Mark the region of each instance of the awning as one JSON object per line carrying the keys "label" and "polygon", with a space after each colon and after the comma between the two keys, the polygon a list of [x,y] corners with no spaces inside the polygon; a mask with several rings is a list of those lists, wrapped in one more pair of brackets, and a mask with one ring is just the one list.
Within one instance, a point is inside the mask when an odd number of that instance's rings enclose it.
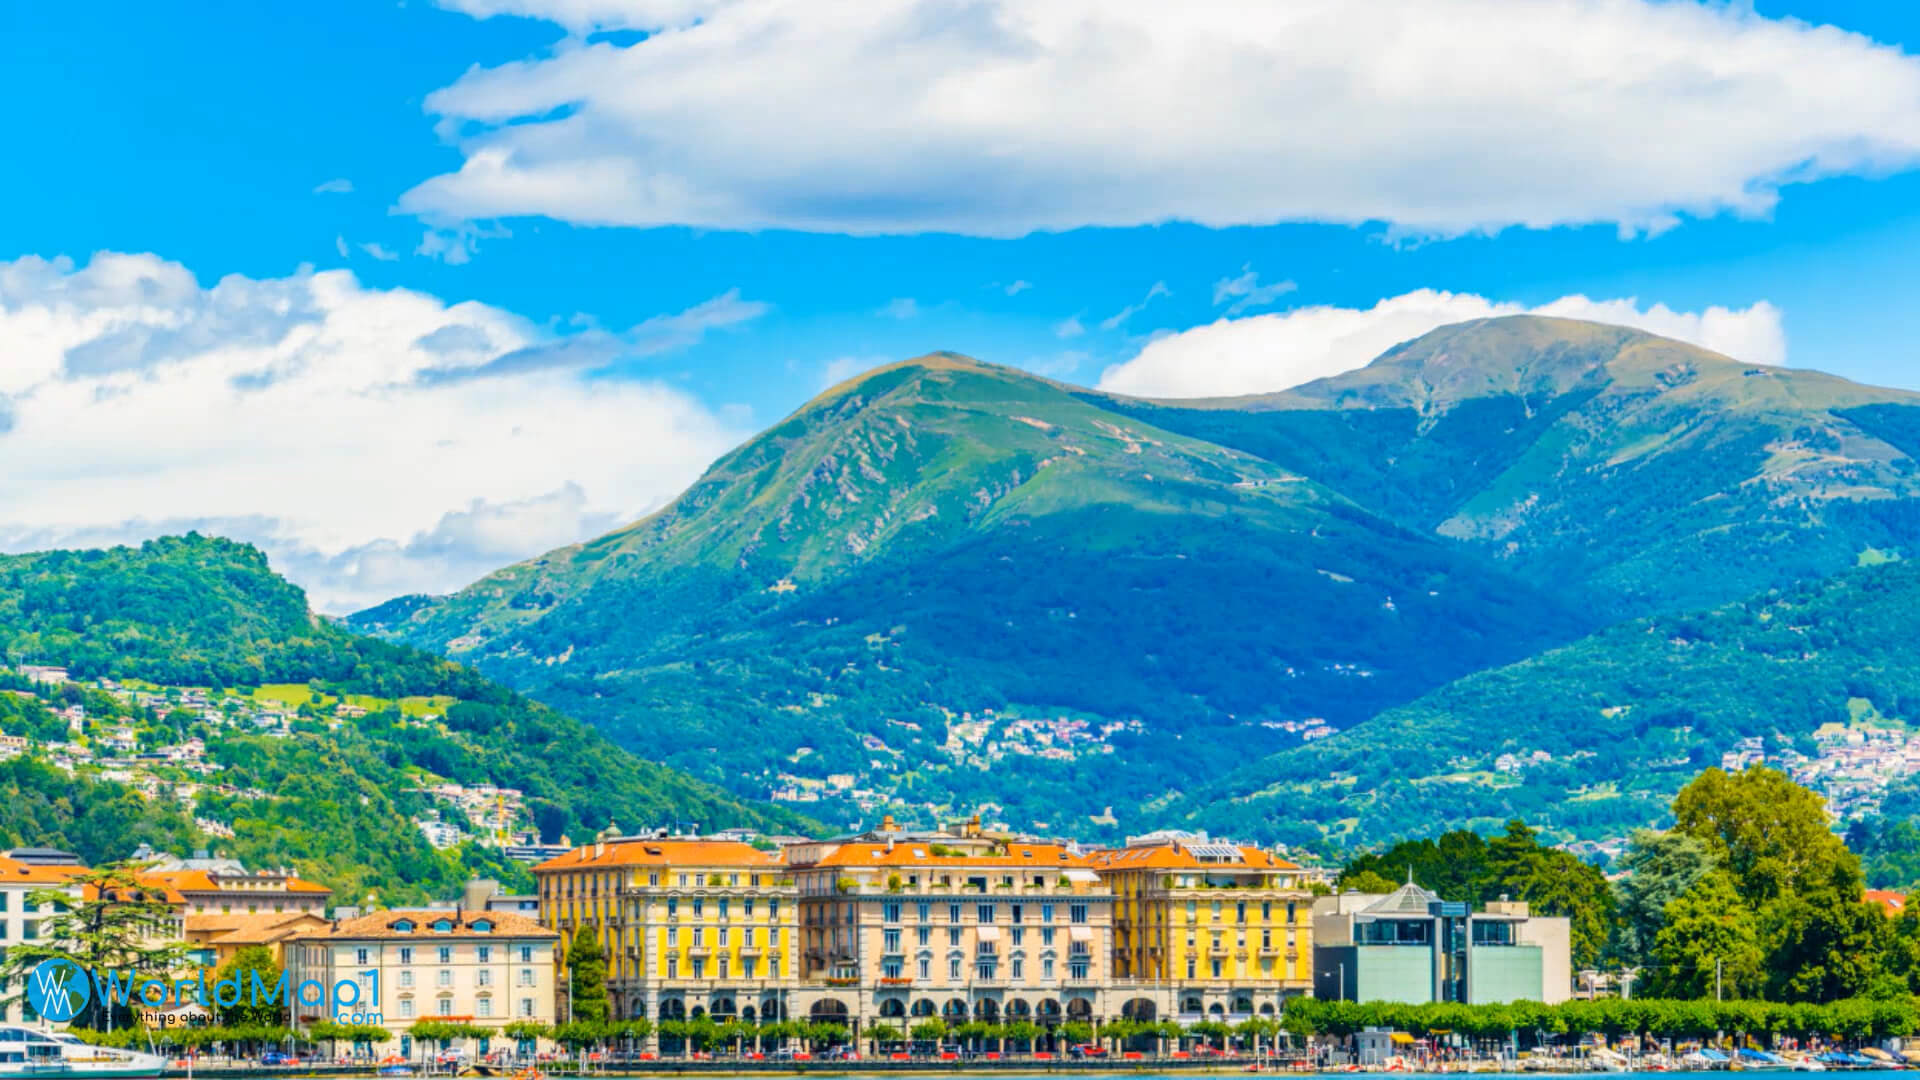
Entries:
{"label": "awning", "polygon": [[1390,1036],[1390,1041],[1395,1044],[1402,1044],[1409,1045],[1415,1042],[1414,1038],[1410,1034],[1399,1032],[1393,1032]]}
{"label": "awning", "polygon": [[1092,927],[1079,925],[1069,926],[1069,938],[1073,941],[1093,941]]}
{"label": "awning", "polygon": [[1094,871],[1082,869],[1067,869],[1062,874],[1063,879],[1072,883],[1096,883],[1100,880],[1098,874]]}
{"label": "awning", "polygon": [[1000,940],[1000,928],[993,926],[981,926],[977,928],[977,940],[984,942],[991,942]]}

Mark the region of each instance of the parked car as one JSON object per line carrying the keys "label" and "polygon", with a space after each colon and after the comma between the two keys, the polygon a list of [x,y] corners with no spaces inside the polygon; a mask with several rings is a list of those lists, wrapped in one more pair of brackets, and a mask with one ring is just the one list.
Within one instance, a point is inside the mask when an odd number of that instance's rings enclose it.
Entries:
{"label": "parked car", "polygon": [[768,1052],[767,1059],[773,1061],[791,1061],[796,1060],[796,1049],[792,1047],[780,1047]]}
{"label": "parked car", "polygon": [[270,1050],[263,1052],[258,1063],[263,1066],[282,1066],[299,1064],[298,1060],[294,1055],[274,1050]]}
{"label": "parked car", "polygon": [[834,1061],[853,1061],[859,1059],[859,1055],[853,1048],[846,1046],[831,1046],[819,1055],[819,1060]]}
{"label": "parked car", "polygon": [[1076,1058],[1102,1057],[1107,1055],[1107,1050],[1103,1045],[1088,1043],[1074,1044],[1068,1048],[1069,1057]]}

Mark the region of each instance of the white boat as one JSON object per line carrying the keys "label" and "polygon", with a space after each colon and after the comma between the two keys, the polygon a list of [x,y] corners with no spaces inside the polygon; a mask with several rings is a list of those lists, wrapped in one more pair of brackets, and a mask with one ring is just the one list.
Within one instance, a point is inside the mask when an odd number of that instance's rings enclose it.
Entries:
{"label": "white boat", "polygon": [[160,1077],[167,1060],[160,1055],[138,1051],[90,1045],[67,1033],[0,1023],[0,1080],[19,1078],[52,1078],[56,1080],[131,1080]]}

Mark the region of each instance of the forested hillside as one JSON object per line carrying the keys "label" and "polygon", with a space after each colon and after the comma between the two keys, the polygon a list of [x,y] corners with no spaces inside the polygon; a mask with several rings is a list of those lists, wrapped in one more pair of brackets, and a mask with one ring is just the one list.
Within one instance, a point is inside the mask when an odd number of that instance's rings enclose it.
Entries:
{"label": "forested hillside", "polygon": [[[523,874],[476,844],[437,852],[411,823],[431,804],[419,788],[435,780],[521,789],[540,834],[584,836],[611,823],[626,828],[680,822],[789,828],[804,824],[793,815],[749,805],[663,767],[639,760],[582,724],[455,664],[406,647],[358,636],[310,614],[300,591],[272,573],[257,549],[192,535],[127,548],[0,557],[0,655],[9,665],[61,665],[77,682],[49,690],[14,677],[0,696],[0,730],[27,735],[43,745],[68,739],[87,744],[109,729],[125,728],[159,744],[204,735],[207,759],[218,767],[189,808],[29,759],[5,763],[21,795],[0,807],[0,842],[67,845],[93,859],[121,858],[143,840],[165,847],[214,846],[258,865],[292,865],[352,897],[373,889],[386,899],[442,895],[470,873]],[[77,683],[102,678],[151,689],[195,687],[215,695],[267,684],[302,684],[301,706],[287,732],[224,727],[206,711],[132,706]],[[197,835],[194,815],[233,828],[231,840]],[[88,726],[75,731],[52,708],[78,707]],[[320,714],[313,702],[358,702],[358,711]]]}

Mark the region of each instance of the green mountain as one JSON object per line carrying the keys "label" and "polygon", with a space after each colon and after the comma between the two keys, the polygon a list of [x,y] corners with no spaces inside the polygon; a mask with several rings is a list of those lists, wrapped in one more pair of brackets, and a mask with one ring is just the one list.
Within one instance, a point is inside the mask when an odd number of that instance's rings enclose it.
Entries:
{"label": "green mountain", "polygon": [[1698,772],[1749,738],[1774,763],[1804,768],[1821,758],[1821,744],[1856,747],[1875,730],[1899,738],[1920,720],[1920,660],[1910,644],[1920,638],[1920,563],[1905,561],[1856,568],[1827,579],[1797,584],[1703,612],[1632,620],[1515,664],[1476,673],[1334,737],[1270,756],[1195,794],[1188,813],[1199,823],[1259,822],[1261,832],[1301,841],[1374,842],[1430,832],[1437,820],[1487,829],[1516,816],[1566,836],[1614,836],[1662,817],[1675,792]]}
{"label": "green mountain", "polygon": [[[1471,671],[1574,636],[1585,624],[1550,596],[1444,539],[1408,530],[1293,472],[1249,454],[1156,428],[1080,399],[1070,389],[1011,370],[943,354],[888,367],[833,389],[718,462],[674,504],[634,526],[502,571],[440,602],[409,599],[355,617],[352,623],[448,653],[600,727],[627,746],[748,794],[853,786],[908,808],[1005,807],[1007,819],[1090,831],[1088,818],[1162,799],[1259,752],[1298,741],[1283,725],[1349,724]],[[825,803],[819,813],[859,816],[859,806]]]}
{"label": "green mountain", "polygon": [[1160,427],[1245,451],[1306,476],[1411,529],[1453,539],[1537,582],[1586,593],[1590,600],[1622,615],[1686,609],[1738,598],[1761,588],[1845,568],[1867,547],[1901,547],[1920,534],[1920,481],[1913,456],[1920,451],[1920,395],[1865,386],[1816,372],[1743,364],[1697,347],[1631,329],[1562,319],[1511,316],[1447,326],[1392,349],[1364,368],[1274,395],[1198,402],[1100,401]]}
{"label": "green mountain", "polygon": [[[60,665],[75,682],[52,690],[11,675],[0,694],[0,729],[46,743],[100,743],[115,729],[136,732],[142,745],[163,746],[202,736],[213,769],[200,776],[160,762],[139,765],[149,779],[198,791],[184,806],[169,796],[142,797],[88,767],[63,773],[40,752],[0,764],[13,797],[0,806],[0,843],[66,845],[95,860],[123,857],[139,844],[218,847],[258,865],[293,865],[352,899],[372,890],[388,900],[442,896],[472,872],[526,876],[476,844],[437,852],[410,822],[436,805],[420,788],[434,782],[519,788],[534,825],[546,839],[584,835],[614,822],[629,828],[680,821],[792,829],[807,823],[788,813],[753,807],[673,771],[635,758],[582,724],[457,665],[414,649],[354,634],[309,612],[303,592],[272,573],[260,551],[228,541],[187,536],[126,548],[0,556],[0,656],[9,666]],[[237,709],[271,685],[297,714],[285,730],[217,720],[209,710],[122,700],[109,689],[136,690],[154,699],[204,701]],[[204,836],[194,817],[233,829],[232,838]],[[85,713],[83,728],[52,711],[69,706]]]}
{"label": "green mountain", "polygon": [[[446,599],[406,598],[355,617],[355,625],[451,655],[598,726],[621,743],[749,795],[820,797],[823,817],[997,807],[1008,822],[1112,833],[1190,819],[1232,832],[1356,835],[1345,814],[1291,830],[1277,800],[1244,802],[1250,792],[1318,792],[1327,811],[1346,810],[1357,773],[1320,767],[1348,752],[1386,755],[1395,719],[1470,684],[1454,681],[1532,657],[1624,620],[1705,609],[1915,550],[1920,534],[1920,397],[1805,371],[1754,366],[1632,329],[1522,316],[1449,326],[1394,348],[1365,368],[1276,395],[1179,403],[1116,398],[945,354],[884,368],[833,389],[722,460],[668,509],[630,527],[501,571]],[[1592,793],[1554,820],[1595,829],[1657,817],[1664,793]],[[1482,810],[1403,794],[1365,804],[1384,821],[1460,822]],[[1658,725],[1613,748],[1652,760],[1711,751]],[[1414,748],[1406,779],[1486,780],[1484,771]],[[1569,765],[1524,774],[1542,794],[1580,787]],[[1396,767],[1382,759],[1363,772],[1372,781]]]}

